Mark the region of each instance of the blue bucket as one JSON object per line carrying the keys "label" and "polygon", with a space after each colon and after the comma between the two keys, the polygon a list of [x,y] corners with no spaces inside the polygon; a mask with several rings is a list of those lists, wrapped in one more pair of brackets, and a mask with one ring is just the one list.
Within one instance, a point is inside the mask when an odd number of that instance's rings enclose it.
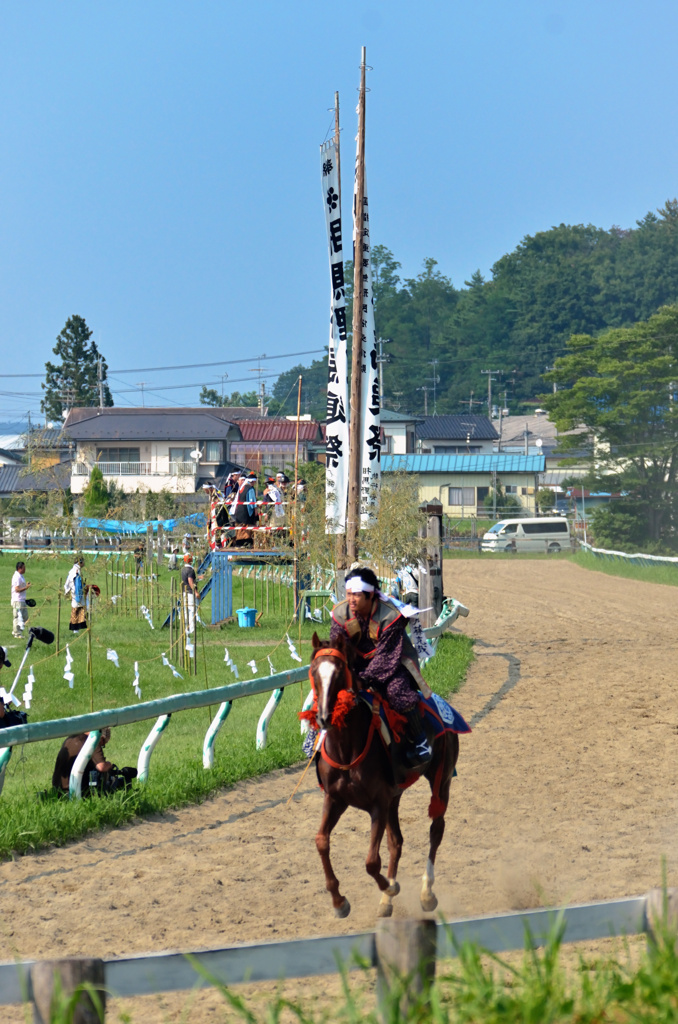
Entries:
{"label": "blue bucket", "polygon": [[256,624],[257,609],[253,608],[243,608],[241,609],[236,609],[236,613],[238,618],[238,623],[240,628],[249,627],[254,627]]}

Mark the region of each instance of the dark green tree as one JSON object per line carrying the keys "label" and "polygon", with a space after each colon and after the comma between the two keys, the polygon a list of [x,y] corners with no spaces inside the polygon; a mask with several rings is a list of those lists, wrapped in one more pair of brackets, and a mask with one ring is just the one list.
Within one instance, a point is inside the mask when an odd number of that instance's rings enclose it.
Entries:
{"label": "dark green tree", "polygon": [[[568,341],[568,353],[556,361],[554,371],[545,378],[562,389],[542,398],[560,432],[584,425],[583,433],[559,438],[561,451],[588,448],[592,472],[604,482],[604,490],[622,493],[624,500],[615,507],[625,516],[624,533],[654,547],[677,548],[678,500],[678,306],[662,307],[655,315],[630,327],[611,329],[597,336],[575,335]],[[599,520],[609,535],[609,524],[604,516]],[[614,503],[607,511],[615,515]]]}
{"label": "dark green tree", "polygon": [[45,382],[41,385],[45,393],[41,403],[41,409],[49,419],[60,422],[64,411],[71,408],[98,406],[100,402],[99,380],[101,379],[101,388],[104,406],[110,407],[114,404],[107,382],[107,363],[100,354],[95,342],[90,342],[92,333],[83,317],[75,315],[68,319],[59,335],[53,351],[61,360],[59,364],[45,363],[46,375]]}
{"label": "dark green tree", "polygon": [[94,466],[91,472],[89,481],[83,492],[84,506],[85,515],[95,517],[102,516],[107,510],[109,502],[109,493],[102,472],[98,466]]}
{"label": "dark green tree", "polygon": [[203,386],[199,397],[201,405],[216,407],[234,407],[241,406],[253,407],[258,405],[259,399],[255,390],[243,393],[235,391],[230,395],[223,396],[215,389],[211,389]]}

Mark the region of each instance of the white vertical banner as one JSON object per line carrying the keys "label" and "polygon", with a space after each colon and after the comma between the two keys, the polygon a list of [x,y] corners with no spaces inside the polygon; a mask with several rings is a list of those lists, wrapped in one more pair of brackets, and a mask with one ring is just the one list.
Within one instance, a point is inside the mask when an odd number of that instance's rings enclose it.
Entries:
{"label": "white vertical banner", "polygon": [[362,281],[361,330],[361,370],[362,374],[361,405],[361,526],[366,527],[370,525],[379,499],[381,469],[380,408],[380,398],[372,284],[371,251],[366,171],[364,177],[364,193],[362,217],[359,222],[356,215],[357,199],[357,172],[353,203],[354,217],[353,233],[354,259],[360,261]]}
{"label": "white vertical banner", "polygon": [[320,146],[322,184],[328,239],[331,281],[331,310],[329,340],[326,435],[326,533],[339,534],[345,532],[348,485],[348,454],[349,444],[347,374],[347,330],[343,254],[341,224],[341,203],[336,142],[332,140]]}

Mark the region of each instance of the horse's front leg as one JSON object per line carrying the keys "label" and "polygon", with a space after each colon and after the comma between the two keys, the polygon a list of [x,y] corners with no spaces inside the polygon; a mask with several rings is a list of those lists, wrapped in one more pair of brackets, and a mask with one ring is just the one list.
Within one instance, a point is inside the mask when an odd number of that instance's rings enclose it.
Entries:
{"label": "horse's front leg", "polygon": [[386,830],[390,856],[389,858],[388,877],[389,887],[382,894],[378,911],[378,917],[391,917],[393,910],[392,900],[400,891],[400,886],[396,879],[399,861],[402,853],[403,838],[399,822],[399,806],[400,798],[398,795],[389,806]]}
{"label": "horse's front leg", "polygon": [[339,882],[333,870],[330,859],[330,834],[346,809],[346,805],[336,802],[326,793],[324,799],[322,818],[319,830],[316,836],[316,846],[321,859],[326,881],[326,888],[331,893],[335,916],[342,918],[347,917],[351,909],[349,901],[339,893]]}

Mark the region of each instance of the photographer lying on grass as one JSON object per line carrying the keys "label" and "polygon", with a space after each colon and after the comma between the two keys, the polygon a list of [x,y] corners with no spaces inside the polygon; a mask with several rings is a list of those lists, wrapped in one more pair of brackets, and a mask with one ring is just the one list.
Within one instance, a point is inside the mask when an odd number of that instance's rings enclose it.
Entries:
{"label": "photographer lying on grass", "polygon": [[[88,788],[83,790],[83,795],[94,790],[100,794],[108,794],[128,787],[137,775],[137,769],[128,767],[120,769],[106,759],[103,749],[110,739],[111,731],[109,727],[101,730],[101,737],[84,770],[83,777]],[[66,738],[58,753],[52,780],[52,787],[62,795],[69,795],[69,781],[74,764],[90,733],[84,732]]]}

